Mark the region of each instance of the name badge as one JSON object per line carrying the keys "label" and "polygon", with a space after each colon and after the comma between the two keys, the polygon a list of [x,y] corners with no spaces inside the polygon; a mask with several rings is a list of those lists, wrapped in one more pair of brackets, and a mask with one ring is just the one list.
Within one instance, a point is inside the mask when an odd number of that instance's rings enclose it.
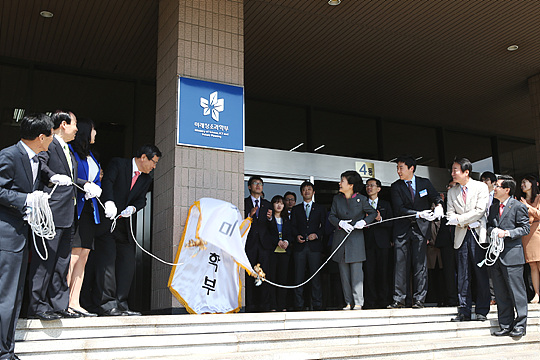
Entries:
{"label": "name badge", "polygon": [[422,189],[419,193],[419,196],[422,197],[426,196],[428,194],[426,189],[423,190]]}

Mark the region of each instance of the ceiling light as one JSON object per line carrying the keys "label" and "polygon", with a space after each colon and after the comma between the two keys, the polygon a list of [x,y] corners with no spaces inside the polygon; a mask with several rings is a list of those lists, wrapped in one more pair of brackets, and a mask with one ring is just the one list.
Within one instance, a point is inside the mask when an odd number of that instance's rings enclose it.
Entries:
{"label": "ceiling light", "polygon": [[45,18],[51,18],[55,15],[51,12],[45,10],[40,12],[40,15]]}
{"label": "ceiling light", "polygon": [[315,152],[323,148],[324,146],[325,148],[325,144],[322,144],[322,145],[314,149],[314,153]]}
{"label": "ceiling light", "polygon": [[518,45],[511,45],[507,47],[507,50],[510,51],[514,51],[518,49],[519,48]]}
{"label": "ceiling light", "polygon": [[333,6],[338,5],[341,3],[341,0],[329,0],[328,3],[328,4]]}
{"label": "ceiling light", "polygon": [[299,144],[288,151],[292,151],[291,152],[295,150],[305,144],[303,143],[301,143]]}

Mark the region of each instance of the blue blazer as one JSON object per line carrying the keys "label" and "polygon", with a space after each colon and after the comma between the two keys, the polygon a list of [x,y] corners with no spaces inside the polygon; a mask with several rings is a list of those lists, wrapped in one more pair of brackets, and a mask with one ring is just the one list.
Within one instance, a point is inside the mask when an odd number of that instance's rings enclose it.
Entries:
{"label": "blue blazer", "polygon": [[[89,167],[88,162],[86,158],[81,158],[78,154],[73,148],[71,144],[67,144],[77,161],[78,178],[86,181],[90,181],[96,184],[101,187],[100,175],[101,167],[99,163],[95,157],[91,151],[90,155],[95,162],[98,166],[98,173],[94,179],[89,179]],[[79,219],[86,200],[84,192],[79,190],[77,193],[77,213]],[[100,217],[98,209],[99,204],[96,198],[92,198],[93,207],[94,211],[94,220],[96,224],[100,224]]]}

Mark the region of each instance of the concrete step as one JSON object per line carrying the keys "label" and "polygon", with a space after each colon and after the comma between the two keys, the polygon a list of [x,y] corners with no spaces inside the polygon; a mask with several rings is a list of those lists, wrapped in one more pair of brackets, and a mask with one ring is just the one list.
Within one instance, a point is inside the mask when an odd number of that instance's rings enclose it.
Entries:
{"label": "concrete step", "polygon": [[[441,343],[455,344],[444,352],[456,351],[458,344],[473,339],[484,339],[490,347],[506,344],[510,338],[501,339],[490,336],[490,332],[498,329],[495,307],[488,316],[488,321],[455,323],[449,321],[456,312],[455,308],[412,309],[278,313],[156,316],[66,319],[48,322],[36,320],[20,320],[18,324],[16,352],[25,359],[85,360],[100,359],[171,358],[181,358],[201,356],[207,358],[248,358],[256,353],[265,358],[271,359],[293,353],[301,359],[305,352],[330,359],[333,350],[343,348],[334,358],[354,356],[387,356],[383,350],[393,349],[388,356],[406,356],[410,351],[435,353],[439,351],[434,345]],[[530,351],[523,346],[539,335],[540,321],[540,305],[531,305],[529,309],[528,334],[514,351]],[[472,356],[477,348],[472,346]]]}

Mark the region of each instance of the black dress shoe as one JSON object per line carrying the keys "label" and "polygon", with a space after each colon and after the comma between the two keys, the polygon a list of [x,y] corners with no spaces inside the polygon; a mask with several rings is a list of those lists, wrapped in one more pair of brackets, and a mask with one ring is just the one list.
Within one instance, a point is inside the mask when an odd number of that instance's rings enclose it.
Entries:
{"label": "black dress shoe", "polygon": [[512,331],[508,328],[506,328],[492,333],[492,335],[500,337],[503,336],[509,336]]}
{"label": "black dress shoe", "polygon": [[48,321],[57,320],[61,318],[62,318],[62,316],[51,311],[47,311],[47,312],[36,313],[34,318],[36,318],[40,319],[44,321]]}
{"label": "black dress shoe", "polygon": [[63,318],[77,318],[81,317],[81,315],[73,312],[74,313],[65,310],[61,310],[56,312],[59,315]]}
{"label": "black dress shoe", "polygon": [[419,309],[424,308],[424,306],[423,302],[419,301],[416,301],[412,306],[413,309]]}
{"label": "black dress shoe", "polygon": [[514,337],[521,337],[526,335],[526,330],[523,328],[514,328],[509,334],[509,336]]}
{"label": "black dress shoe", "polygon": [[386,307],[389,309],[393,309],[404,308],[405,306],[404,304],[397,301],[394,301],[394,302]]}
{"label": "black dress shoe", "polygon": [[142,314],[140,312],[128,310],[124,310],[123,312],[122,310],[122,315],[129,316],[141,316]]}
{"label": "black dress shoe", "polygon": [[463,314],[459,313],[456,317],[451,319],[452,322],[458,322],[469,321],[471,320],[470,316],[466,316]]}
{"label": "black dress shoe", "polygon": [[123,316],[124,314],[125,313],[117,308],[113,308],[108,310],[107,310],[101,313],[100,316]]}
{"label": "black dress shoe", "polygon": [[488,318],[484,315],[480,314],[476,314],[476,321],[486,321],[487,319]]}
{"label": "black dress shoe", "polygon": [[95,313],[93,313],[85,311],[80,311],[70,307],[69,309],[73,312],[74,312],[82,316],[83,317],[96,317],[99,316]]}

